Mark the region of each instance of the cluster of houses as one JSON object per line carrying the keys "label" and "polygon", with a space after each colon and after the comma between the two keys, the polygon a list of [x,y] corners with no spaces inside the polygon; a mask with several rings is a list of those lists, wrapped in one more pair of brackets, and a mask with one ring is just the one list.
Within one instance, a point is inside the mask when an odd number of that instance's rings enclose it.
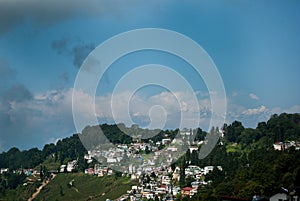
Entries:
{"label": "cluster of houses", "polygon": [[25,174],[26,176],[26,181],[21,185],[26,186],[31,183],[31,184],[35,182],[36,181],[41,181],[40,175],[40,171],[33,168],[27,168],[29,169],[24,168],[20,168],[15,170],[11,170],[8,168],[1,168],[0,171],[0,175],[2,174],[6,174],[10,172],[20,175],[21,174]]}
{"label": "cluster of houses", "polygon": [[[131,177],[139,180],[138,185],[132,186],[131,190],[127,191],[127,194],[121,197],[127,199],[128,197],[132,201],[140,200],[144,198],[149,199],[155,199],[156,196],[161,200],[175,200],[178,196],[185,197],[191,197],[196,194],[199,186],[203,186],[208,184],[212,181],[205,182],[202,176],[207,174],[215,168],[222,170],[221,166],[214,167],[212,166],[207,166],[203,168],[193,165],[189,165],[185,170],[185,177],[187,178],[189,177],[193,179],[189,186],[187,186],[180,188],[179,184],[180,176],[180,169],[178,166],[173,169],[170,167],[162,167],[154,169],[152,173],[146,172],[140,172],[131,175]],[[132,175],[136,175],[133,177]]]}
{"label": "cluster of houses", "polygon": [[[28,169],[20,168],[22,169],[14,170],[11,172],[21,174],[22,172],[27,176],[35,175],[39,175],[40,173],[39,171],[32,168]],[[9,168],[1,168],[0,170],[0,174],[5,174],[9,172]]]}
{"label": "cluster of houses", "polygon": [[98,175],[98,177],[103,177],[105,175],[111,175],[113,174],[113,170],[107,167],[108,166],[103,166],[99,164],[95,164],[94,167],[95,168],[89,168],[85,170],[85,174],[94,175]]}
{"label": "cluster of houses", "polygon": [[[95,158],[106,158],[107,167],[96,164],[94,168],[90,168],[85,171],[86,174],[92,174],[102,176],[106,174],[109,175],[113,173],[107,166],[112,167],[115,164],[121,164],[126,154],[128,158],[136,158],[142,162],[139,164],[129,164],[124,173],[130,175],[131,179],[139,181],[138,184],[132,187],[123,198],[130,199],[131,201],[140,200],[144,198],[149,199],[155,199],[156,196],[161,200],[175,200],[175,198],[179,196],[184,197],[191,197],[197,193],[198,187],[208,185],[211,181],[205,181],[203,178],[216,167],[222,172],[222,166],[211,166],[201,167],[193,165],[189,165],[185,170],[185,178],[192,178],[190,185],[182,188],[179,187],[180,173],[180,168],[176,166],[174,170],[168,165],[172,160],[172,153],[180,151],[176,143],[181,145],[183,142],[177,139],[172,140],[166,136],[165,138],[158,142],[154,143],[150,141],[148,143],[144,143],[137,141],[131,144],[125,145],[120,144],[106,150],[104,149],[97,149],[88,151],[88,153],[85,157],[89,164]],[[180,133],[188,144],[191,153],[198,150],[199,145],[203,143],[203,141],[195,142],[190,143],[189,138],[192,138],[192,131],[187,130]],[[274,150],[284,150],[294,146],[297,150],[300,149],[299,143],[292,141],[289,142],[281,143],[274,143]],[[145,153],[146,151],[155,153],[153,161],[148,158],[144,160]],[[158,167],[155,159],[159,158],[159,154],[164,156],[165,161],[160,161],[160,165]],[[162,147],[166,146],[165,152],[161,152],[157,151]]]}
{"label": "cluster of houses", "polygon": [[[113,146],[100,145],[92,150],[89,150],[85,157],[88,163],[92,162],[94,158],[103,164],[107,165],[115,169],[122,169],[123,172],[128,170],[128,164],[136,164],[143,165],[145,168],[153,165],[154,164],[159,164],[159,166],[172,163],[176,161],[181,155],[181,153],[185,153],[189,147],[191,154],[193,150],[198,150],[198,146],[204,142],[202,141],[198,141],[196,142],[192,141],[193,137],[192,131],[187,130],[185,131],[180,131],[180,138],[171,139],[166,135],[161,141],[155,142],[150,140],[146,144],[145,142],[141,142],[137,139],[135,143],[127,144],[121,144]],[[143,160],[146,155],[147,159]]]}
{"label": "cluster of houses", "polygon": [[[207,166],[202,168],[194,165],[190,165],[184,170],[186,178],[190,178],[192,182],[183,188],[179,188],[180,174],[180,169],[178,166],[172,169],[169,165],[174,162],[173,153],[180,153],[183,144],[188,145],[191,153],[198,150],[199,145],[203,143],[203,141],[193,142],[189,139],[193,139],[193,134],[191,130],[184,130],[180,132],[180,137],[172,140],[166,136],[160,141],[154,143],[150,139],[148,143],[137,141],[131,144],[121,144],[108,148],[104,146],[104,148],[99,147],[96,149],[88,151],[84,158],[89,163],[93,162],[93,157],[99,161],[105,157],[105,165],[95,164],[93,168],[86,169],[84,173],[91,175],[99,175],[97,176],[109,175],[113,173],[109,167],[113,168],[117,165],[124,164],[123,173],[131,177],[132,180],[138,181],[138,185],[134,186],[124,196],[132,201],[139,200],[144,198],[153,199],[157,196],[161,200],[172,200],[179,196],[185,197],[186,196],[191,197],[196,193],[199,186],[208,184],[212,181],[205,181],[203,176],[204,176],[216,168],[222,171],[222,166]],[[124,163],[126,158],[136,159],[141,163]],[[165,151],[159,151],[163,147]],[[147,155],[146,153],[152,153],[153,154]],[[149,156],[148,159],[143,158]]]}

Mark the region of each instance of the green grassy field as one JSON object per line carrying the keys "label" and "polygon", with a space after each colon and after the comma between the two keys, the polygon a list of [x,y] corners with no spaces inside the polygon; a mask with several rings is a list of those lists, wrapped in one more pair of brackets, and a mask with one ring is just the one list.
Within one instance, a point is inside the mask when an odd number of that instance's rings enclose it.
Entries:
{"label": "green grassy field", "polygon": [[234,152],[241,152],[242,150],[242,149],[241,145],[240,145],[236,143],[231,143],[226,145],[226,149],[227,153]]}
{"label": "green grassy field", "polygon": [[[107,176],[100,178],[96,176],[92,176],[81,173],[73,174],[59,174],[50,182],[42,190],[35,200],[45,200],[49,201],[53,200],[64,201],[64,200],[69,201],[74,200],[78,201],[83,200],[95,200],[100,201],[108,199],[115,199],[126,193],[127,190],[131,189],[132,184],[129,178],[121,177],[123,178],[117,178],[114,176]],[[72,182],[72,186],[68,183]]]}

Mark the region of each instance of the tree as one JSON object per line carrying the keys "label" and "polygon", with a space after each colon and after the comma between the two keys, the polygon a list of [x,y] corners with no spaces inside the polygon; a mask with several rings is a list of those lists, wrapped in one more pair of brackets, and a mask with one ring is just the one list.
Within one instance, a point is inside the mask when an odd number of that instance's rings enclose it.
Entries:
{"label": "tree", "polygon": [[237,138],[237,142],[242,144],[244,145],[248,145],[258,140],[260,136],[258,131],[255,129],[250,128],[246,128],[246,130],[245,128]]}
{"label": "tree", "polygon": [[176,163],[172,163],[171,166],[172,171],[174,172],[176,168]]}
{"label": "tree", "polygon": [[146,146],[145,149],[145,154],[148,154],[152,151],[150,151],[148,146]]}
{"label": "tree", "polygon": [[60,196],[64,196],[63,188],[60,184],[59,191],[60,189]]}
{"label": "tree", "polygon": [[197,150],[193,150],[191,156],[191,164],[194,165],[198,165],[199,161],[198,152]]}
{"label": "tree", "polygon": [[16,188],[19,184],[23,184],[24,180],[25,180],[26,176],[23,172],[20,174],[10,172],[6,174],[7,182],[7,187],[10,189],[16,189]]}
{"label": "tree", "polygon": [[87,162],[83,157],[79,157],[77,160],[77,167],[78,171],[83,172],[84,172],[84,170],[88,168],[88,166]]}
{"label": "tree", "polygon": [[186,152],[185,159],[188,164],[191,160],[191,153],[189,148]]}
{"label": "tree", "polygon": [[205,180],[208,181],[210,180],[214,182],[215,183],[220,183],[224,178],[224,173],[216,167],[214,167],[213,170],[214,171],[212,171],[205,176]]}
{"label": "tree", "polygon": [[42,151],[42,155],[44,159],[45,158],[55,153],[56,153],[56,148],[55,144],[51,143],[50,144],[46,144],[43,149]]}
{"label": "tree", "polygon": [[44,175],[43,166],[41,164],[40,169],[40,178],[42,182],[44,179]]}
{"label": "tree", "polygon": [[150,176],[151,178],[155,179],[157,177],[155,173],[156,172],[152,172]]}
{"label": "tree", "polygon": [[197,128],[196,133],[195,141],[200,141],[204,140],[206,135],[208,134],[200,128]]}
{"label": "tree", "polygon": [[241,122],[238,121],[234,121],[232,124],[226,127],[224,132],[225,136],[226,139],[231,142],[237,142],[238,137],[244,129],[244,128]]}
{"label": "tree", "polygon": [[0,178],[0,191],[2,195],[5,195],[5,191],[7,187],[6,184],[6,180],[2,178]]}
{"label": "tree", "polygon": [[180,178],[179,183],[181,187],[185,186],[186,185],[185,180],[185,174],[186,160],[185,156],[183,156],[181,161],[180,168]]}

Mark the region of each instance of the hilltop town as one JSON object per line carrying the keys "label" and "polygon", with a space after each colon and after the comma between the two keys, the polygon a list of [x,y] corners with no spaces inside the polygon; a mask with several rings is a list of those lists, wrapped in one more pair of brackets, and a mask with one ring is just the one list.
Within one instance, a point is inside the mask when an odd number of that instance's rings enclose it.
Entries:
{"label": "hilltop town", "polygon": [[[114,143],[111,147],[100,145],[87,151],[80,141],[80,135],[73,135],[54,144],[45,145],[43,150],[33,149],[23,151],[13,148],[6,152],[0,154],[1,167],[0,176],[0,182],[1,196],[6,199],[40,199],[54,194],[63,200],[67,200],[64,194],[68,193],[72,196],[80,195],[89,199],[112,200],[188,200],[257,200],[262,199],[273,200],[274,196],[283,196],[287,199],[300,197],[298,189],[300,176],[299,161],[295,159],[300,157],[299,128],[299,114],[283,114],[279,116],[272,116],[267,123],[259,123],[256,129],[244,128],[241,123],[236,121],[229,125],[225,125],[222,129],[214,128],[208,133],[199,129],[189,129],[160,132],[157,136],[146,140],[139,138],[130,138],[130,143]],[[200,160],[198,155],[207,142],[207,136],[213,133],[219,136],[215,147],[208,156]],[[117,130],[117,125],[102,125],[103,130]],[[120,186],[120,191],[110,187],[106,182]],[[273,124],[281,128],[281,133],[274,133]],[[84,181],[89,181],[95,188],[86,186]],[[282,118],[294,119],[282,124]],[[114,139],[129,139],[120,137],[117,133]],[[228,192],[227,188],[232,188],[232,192]],[[100,189],[96,188],[97,184],[101,185]],[[173,156],[179,156],[175,161]],[[182,154],[175,154],[183,150]],[[296,129],[291,133],[291,128]],[[176,138],[176,132],[180,137]]]}

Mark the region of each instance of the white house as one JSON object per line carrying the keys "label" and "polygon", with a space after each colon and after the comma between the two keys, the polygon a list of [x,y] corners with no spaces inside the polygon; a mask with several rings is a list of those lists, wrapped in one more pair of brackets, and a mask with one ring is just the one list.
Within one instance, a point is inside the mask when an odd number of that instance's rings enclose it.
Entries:
{"label": "white house", "polygon": [[192,187],[192,188],[197,189],[199,187],[200,183],[199,181],[195,181],[191,183]]}
{"label": "white house", "polygon": [[0,173],[1,174],[6,173],[10,170],[7,168],[1,168]]}
{"label": "white house", "polygon": [[107,159],[107,163],[116,163],[117,162],[117,158],[113,158],[109,157]]}
{"label": "white house", "polygon": [[175,196],[181,192],[181,191],[180,187],[176,186],[174,186],[172,192],[173,190],[173,195]]}
{"label": "white house", "polygon": [[73,160],[73,161],[68,162],[67,166],[67,170],[68,172],[72,172],[72,170],[74,170],[77,165],[77,160]]}
{"label": "white house", "polygon": [[172,147],[174,146],[171,147],[170,145],[167,149],[168,151],[175,152],[178,150],[177,147]]}
{"label": "white house", "polygon": [[197,151],[198,149],[199,148],[195,146],[191,146],[189,149],[191,154],[194,150]]}
{"label": "white house", "polygon": [[209,172],[213,171],[214,167],[212,166],[208,166],[204,167],[204,175],[208,174]]}
{"label": "white house", "polygon": [[277,150],[281,151],[283,148],[283,143],[281,142],[277,142],[273,144],[274,149]]}
{"label": "white house", "polygon": [[61,165],[60,168],[60,172],[64,172],[66,165]]}
{"label": "white house", "polygon": [[168,144],[172,143],[171,142],[171,139],[169,138],[164,138],[166,139],[162,139],[162,143],[163,145]]}
{"label": "white house", "polygon": [[171,181],[169,177],[170,176],[165,176],[167,175],[163,176],[162,175],[162,179],[161,183],[166,185],[171,183],[169,182]]}

